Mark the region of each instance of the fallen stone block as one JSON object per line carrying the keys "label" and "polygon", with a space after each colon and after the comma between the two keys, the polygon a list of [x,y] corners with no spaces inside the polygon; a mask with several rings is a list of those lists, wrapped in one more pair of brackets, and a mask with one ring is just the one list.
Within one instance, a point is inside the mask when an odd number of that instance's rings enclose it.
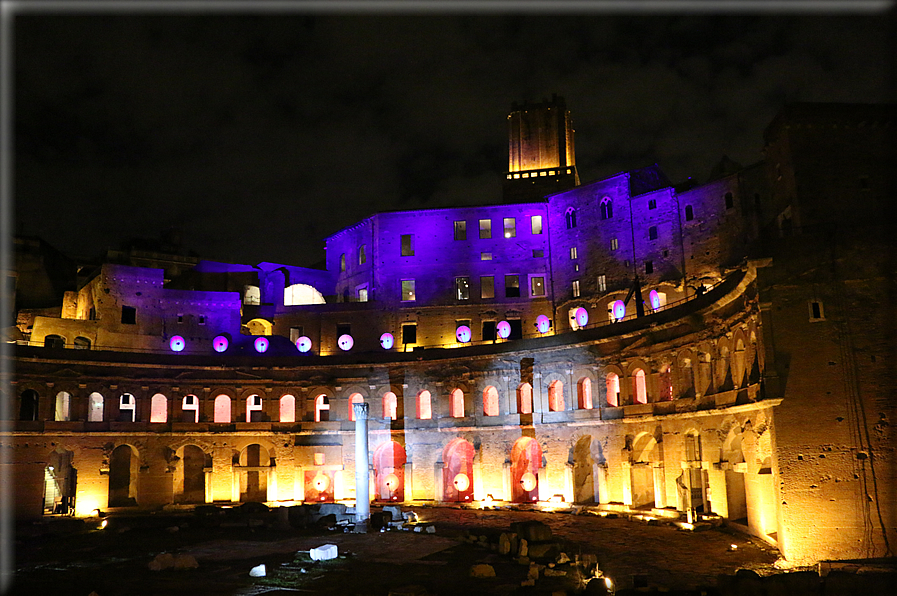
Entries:
{"label": "fallen stone block", "polygon": [[509,534],[503,533],[499,536],[498,549],[499,554],[506,555],[511,552],[511,542]]}
{"label": "fallen stone block", "polygon": [[520,583],[521,587],[535,586],[536,580],[531,578],[530,579],[524,580]]}
{"label": "fallen stone block", "polygon": [[531,561],[530,561],[529,557],[519,557],[515,560],[518,564],[523,565],[529,565]]}
{"label": "fallen stone block", "polygon": [[535,563],[531,563],[528,570],[528,578],[533,579],[538,579],[540,575],[541,570],[544,569],[544,565],[539,565]]}
{"label": "fallen stone block", "polygon": [[492,565],[486,564],[475,564],[470,569],[469,576],[475,578],[489,578],[496,577],[495,571]]}
{"label": "fallen stone block", "polygon": [[558,555],[558,556],[555,562],[555,563],[559,565],[570,562],[570,558],[569,557],[566,553],[562,552]]}
{"label": "fallen stone block", "polygon": [[199,567],[197,560],[192,555],[186,554],[180,554],[175,557],[173,563],[173,569],[193,569]]}
{"label": "fallen stone block", "polygon": [[567,575],[567,571],[558,569],[545,569],[544,574],[547,577],[561,577]]}
{"label": "fallen stone block", "polygon": [[531,543],[534,542],[551,540],[552,534],[551,528],[542,522],[531,520],[533,521],[515,522],[511,524],[511,531],[519,536],[520,538],[525,539]]}
{"label": "fallen stone block", "polygon": [[383,514],[390,514],[390,520],[399,520],[403,519],[403,513],[400,506],[394,505],[385,505],[382,509]]}
{"label": "fallen stone block", "polygon": [[336,545],[332,544],[327,544],[311,549],[309,554],[312,560],[317,561],[330,560],[338,557],[338,549]]}
{"label": "fallen stone block", "polygon": [[435,534],[436,530],[435,526],[431,525],[430,526],[426,526],[425,531],[427,533],[431,534]]}
{"label": "fallen stone block", "polygon": [[148,564],[148,568],[153,571],[158,571],[172,567],[174,563],[174,556],[169,553],[160,553]]}
{"label": "fallen stone block", "polygon": [[520,539],[519,544],[518,555],[521,557],[529,557],[528,541],[525,539]]}
{"label": "fallen stone block", "polygon": [[254,567],[250,570],[249,575],[252,577],[266,577],[266,568],[265,564],[261,564]]}
{"label": "fallen stone block", "polygon": [[553,560],[559,555],[559,548],[557,543],[553,541],[543,541],[541,542],[533,542],[528,544],[528,557],[535,559],[548,559]]}

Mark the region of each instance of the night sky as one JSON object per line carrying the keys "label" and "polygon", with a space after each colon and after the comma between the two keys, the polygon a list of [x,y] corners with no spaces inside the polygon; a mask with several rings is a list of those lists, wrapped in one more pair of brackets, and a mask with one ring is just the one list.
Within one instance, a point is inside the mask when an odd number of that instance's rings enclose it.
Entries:
{"label": "night sky", "polygon": [[645,15],[601,13],[598,3],[585,15],[368,14],[304,13],[299,3],[286,12],[181,12],[164,15],[135,12],[21,12],[14,15],[15,232],[39,236],[68,254],[95,256],[131,237],[158,238],[165,229],[177,228],[187,247],[205,258],[250,264],[266,261],[309,266],[322,259],[324,237],[376,211],[498,203],[507,162],[506,117],[512,103],[564,95],[576,129],[576,158],[583,183],[657,162],[674,183],[692,177],[702,182],[724,154],[745,166],[761,159],[763,129],[787,101],[893,102],[893,12],[710,14],[676,13]]}

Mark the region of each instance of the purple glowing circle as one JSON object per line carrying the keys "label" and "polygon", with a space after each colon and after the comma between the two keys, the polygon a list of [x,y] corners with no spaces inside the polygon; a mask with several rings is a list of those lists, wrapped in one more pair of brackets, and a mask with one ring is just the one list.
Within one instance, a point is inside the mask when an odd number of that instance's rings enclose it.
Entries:
{"label": "purple glowing circle", "polygon": [[269,341],[264,337],[259,337],[254,340],[254,345],[253,343],[255,349],[258,353],[262,353],[266,352],[269,346]]}
{"label": "purple glowing circle", "polygon": [[660,302],[660,298],[656,290],[652,290],[649,295],[649,299],[650,305],[653,310],[658,310],[661,306]]}
{"label": "purple glowing circle", "polygon": [[588,311],[583,307],[578,307],[575,311],[575,316],[576,322],[579,327],[585,327],[588,323]]}
{"label": "purple glowing circle", "polygon": [[472,336],[471,329],[467,326],[463,325],[456,328],[456,336],[459,342],[466,343],[470,341]]}
{"label": "purple glowing circle", "polygon": [[180,352],[184,350],[186,346],[186,343],[184,338],[180,336],[173,336],[170,341],[170,347],[172,351],[176,352]]}
{"label": "purple glowing circle", "polygon": [[612,314],[613,318],[617,321],[622,320],[625,316],[626,307],[624,302],[622,300],[618,300],[613,303],[612,308]]}
{"label": "purple glowing circle", "polygon": [[540,333],[544,334],[548,332],[550,328],[550,319],[545,315],[538,315],[536,322],[537,329]]}
{"label": "purple glowing circle", "polygon": [[296,340],[295,344],[298,350],[302,353],[306,353],[310,350],[312,346],[312,342],[310,338],[306,336],[301,336]]}
{"label": "purple glowing circle", "polygon": [[219,335],[214,338],[212,344],[215,351],[219,353],[226,351],[229,345],[229,342],[226,336]]}
{"label": "purple glowing circle", "polygon": [[383,348],[384,349],[388,350],[392,348],[394,344],[394,338],[391,333],[385,332],[380,337],[380,343]]}
{"label": "purple glowing circle", "polygon": [[498,336],[503,339],[507,339],[510,335],[511,331],[511,326],[509,322],[505,321],[501,321],[497,324],[496,328]]}
{"label": "purple glowing circle", "polygon": [[338,339],[337,343],[340,349],[344,351],[348,351],[352,348],[354,344],[354,340],[351,335],[347,334],[342,334]]}

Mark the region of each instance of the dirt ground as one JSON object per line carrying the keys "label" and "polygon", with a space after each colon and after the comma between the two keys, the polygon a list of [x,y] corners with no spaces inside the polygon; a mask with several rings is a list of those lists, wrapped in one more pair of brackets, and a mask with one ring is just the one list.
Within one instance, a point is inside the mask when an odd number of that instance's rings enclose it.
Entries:
{"label": "dirt ground", "polygon": [[[760,574],[772,573],[778,553],[763,543],[722,528],[691,532],[616,518],[531,511],[491,511],[438,507],[411,507],[423,522],[435,526],[435,534],[394,531],[360,534],[323,530],[300,530],[273,523],[204,527],[192,513],[170,514],[112,515],[106,528],[97,530],[97,523],[63,518],[18,527],[16,541],[16,576],[12,594],[51,594],[89,596],[211,594],[253,596],[264,594],[337,594],[364,595],[415,594],[409,586],[420,586],[430,595],[471,594],[573,594],[579,586],[574,567],[563,576],[545,577],[544,569],[534,587],[521,587],[530,567],[469,540],[468,535],[487,535],[492,542],[515,521],[538,520],[548,524],[571,560],[577,555],[596,555],[600,570],[614,579],[621,592],[636,586],[676,590],[713,589],[719,574],[731,574],[740,568],[756,569]],[[198,568],[150,570],[148,564],[160,553],[191,555],[198,564]],[[341,557],[327,562],[311,562],[306,551],[327,543],[337,544]],[[484,579],[468,577],[472,564],[492,564],[497,577]],[[249,577],[250,568],[264,563],[267,577]]]}

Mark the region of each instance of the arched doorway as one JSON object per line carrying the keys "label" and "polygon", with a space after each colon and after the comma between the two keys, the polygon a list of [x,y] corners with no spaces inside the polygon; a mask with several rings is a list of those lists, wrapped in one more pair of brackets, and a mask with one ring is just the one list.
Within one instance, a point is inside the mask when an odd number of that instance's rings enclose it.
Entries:
{"label": "arched doorway", "polygon": [[73,465],[74,453],[59,447],[50,453],[45,471],[45,484],[43,510],[44,514],[55,514],[70,515],[75,513],[75,499],[77,483],[77,473]]}
{"label": "arched doorway", "polygon": [[738,426],[730,430],[722,448],[722,461],[726,464],[722,466],[725,470],[727,513],[726,517],[731,521],[746,526],[748,525],[748,510],[745,478],[746,466],[742,447],[743,437]]}
{"label": "arched doorway", "polygon": [[475,453],[473,445],[464,439],[456,438],[445,447],[443,454],[443,501],[452,502],[460,502],[471,501],[473,497],[473,460]]}
{"label": "arched doorway", "polygon": [[211,456],[207,454],[199,447],[195,445],[187,445],[179,450],[180,464],[179,468],[176,472],[175,485],[180,491],[175,500],[180,503],[206,503],[206,470],[210,470],[212,465]]}
{"label": "arched doorway", "polygon": [[108,505],[110,507],[132,507],[137,506],[137,475],[139,467],[139,460],[137,451],[132,446],[125,444],[115,448],[110,455]]}
{"label": "arched doorway", "polygon": [[630,472],[631,508],[651,508],[664,506],[664,491],[662,453],[654,436],[648,433],[638,435],[632,445],[630,456]]}
{"label": "arched doorway", "polygon": [[241,468],[240,481],[240,502],[267,502],[268,473],[271,465],[271,460],[268,449],[258,444],[249,444],[240,454],[239,464]]}
{"label": "arched doorway", "polygon": [[404,468],[406,461],[406,453],[403,447],[395,441],[389,441],[382,444],[374,451],[373,462],[375,472],[376,484],[375,499],[381,501],[404,501]]}
{"label": "arched doorway", "polygon": [[537,441],[529,437],[521,437],[515,441],[511,451],[511,496],[513,502],[532,502],[538,500],[539,470],[541,468],[542,456],[541,448]]}

